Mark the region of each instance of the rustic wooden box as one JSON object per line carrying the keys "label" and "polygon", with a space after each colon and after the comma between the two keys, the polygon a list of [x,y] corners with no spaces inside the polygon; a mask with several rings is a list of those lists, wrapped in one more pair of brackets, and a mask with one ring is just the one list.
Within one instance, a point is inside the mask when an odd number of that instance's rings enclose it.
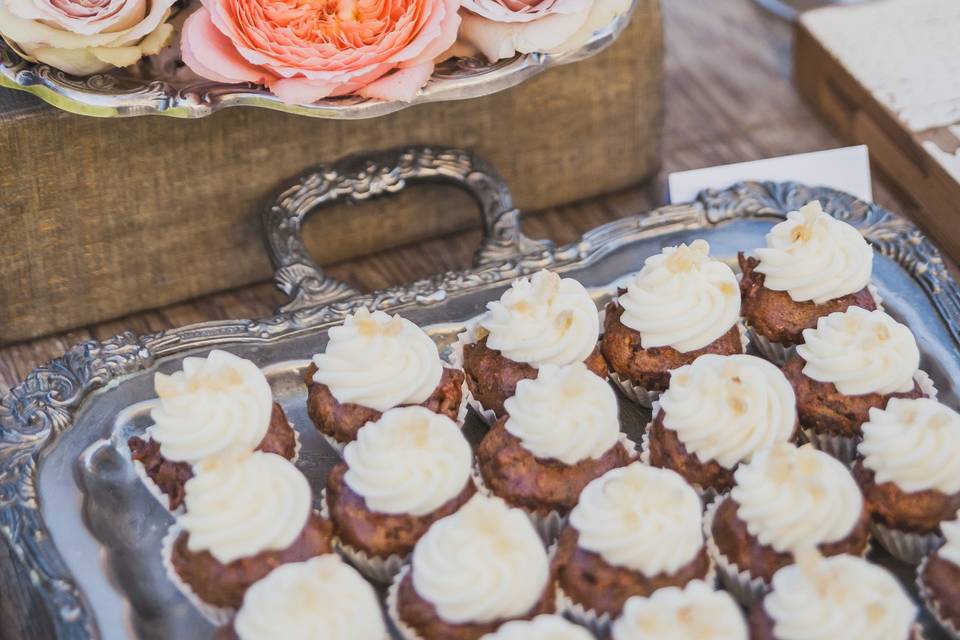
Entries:
{"label": "rustic wooden box", "polygon": [[[160,117],[102,120],[60,112],[24,95],[0,91],[0,342],[17,341],[270,278],[272,274],[261,236],[258,214],[279,183],[313,165],[357,152],[420,143],[469,148],[490,159],[512,186],[518,208],[532,211],[618,189],[644,180],[658,169],[661,131],[663,46],[659,0],[640,0],[631,24],[612,47],[591,59],[549,71],[513,89],[480,99],[422,105],[374,120],[352,121],[318,120],[259,109],[227,109],[202,120],[186,121]],[[404,196],[359,207],[334,209],[309,225],[306,241],[319,262],[326,263],[476,225],[480,221],[471,201],[447,187],[425,187]]]}

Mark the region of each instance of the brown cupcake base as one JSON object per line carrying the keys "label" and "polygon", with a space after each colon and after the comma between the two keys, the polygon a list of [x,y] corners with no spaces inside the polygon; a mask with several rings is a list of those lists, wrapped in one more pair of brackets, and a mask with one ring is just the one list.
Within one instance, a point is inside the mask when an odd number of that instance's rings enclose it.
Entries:
{"label": "brown cupcake base", "polygon": [[923,560],[918,569],[917,576],[918,591],[928,610],[952,640],[960,640],[960,567],[945,559],[935,552]]}
{"label": "brown cupcake base", "polygon": [[645,448],[650,466],[669,469],[678,473],[690,484],[698,488],[701,493],[724,494],[735,486],[734,475],[735,468],[727,469],[714,460],[701,461],[697,455],[689,452],[674,430],[666,428],[664,424],[664,412],[661,408],[655,415],[653,420],[647,427],[645,434]]}

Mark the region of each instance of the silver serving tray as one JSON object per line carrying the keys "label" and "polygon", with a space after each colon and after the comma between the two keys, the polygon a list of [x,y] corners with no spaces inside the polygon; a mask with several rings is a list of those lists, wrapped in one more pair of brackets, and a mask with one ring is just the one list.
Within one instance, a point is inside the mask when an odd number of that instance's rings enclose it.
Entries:
{"label": "silver serving tray", "polygon": [[[600,304],[608,300],[618,280],[641,267],[643,259],[670,244],[708,237],[714,254],[732,262],[738,250],[761,246],[766,231],[787,212],[817,198],[827,211],[859,228],[877,250],[873,277],[892,315],[912,326],[923,354],[922,365],[935,379],[943,400],[956,408],[960,381],[960,290],[945,268],[938,251],[908,220],[837,191],[788,183],[742,183],[722,191],[703,192],[695,202],[668,206],[605,224],[585,234],[579,241],[560,247],[525,237],[503,181],[482,161],[463,151],[416,148],[346,161],[310,171],[282,192],[263,218],[270,253],[277,268],[277,282],[293,301],[272,318],[199,324],[150,335],[121,334],[105,341],[80,343],[62,357],[35,370],[0,402],[0,528],[46,603],[59,638],[209,638],[214,632],[165,578],[159,561],[159,543],[171,518],[141,484],[131,466],[125,439],[145,429],[154,371],[175,371],[184,355],[202,353],[215,346],[254,360],[264,369],[276,395],[304,441],[300,465],[318,494],[336,457],[316,433],[306,415],[302,374],[310,356],[324,347],[327,329],[363,305],[399,313],[425,327],[444,349],[464,325],[519,276],[547,267],[585,283]],[[362,294],[326,276],[307,255],[299,234],[304,218],[327,203],[362,200],[395,192],[416,181],[441,181],[462,186],[474,195],[483,213],[484,235],[473,269],[445,273],[400,287]],[[622,402],[624,429],[635,438],[649,416]],[[472,440],[483,434],[483,428],[473,417],[466,428]],[[911,569],[891,563],[907,584],[913,582]]]}
{"label": "silver serving tray", "polygon": [[[235,106],[254,106],[314,117],[337,119],[362,119],[385,115],[416,104],[474,98],[508,89],[552,67],[576,62],[594,56],[615,41],[628,24],[636,5],[634,0],[628,11],[594,33],[590,40],[578,49],[556,54],[530,53],[491,63],[482,57],[450,59],[437,66],[431,79],[411,102],[366,99],[356,96],[324,99],[310,104],[286,104],[265,89],[251,83],[235,84],[218,83],[199,77],[182,64],[178,42],[130,67],[84,77],[73,76],[48,65],[27,61],[0,38],[0,86],[31,92],[55,107],[71,112],[100,117],[120,117],[146,115],[163,115],[184,118],[204,117],[220,109]],[[178,35],[184,18],[192,11],[188,7],[172,19]]]}

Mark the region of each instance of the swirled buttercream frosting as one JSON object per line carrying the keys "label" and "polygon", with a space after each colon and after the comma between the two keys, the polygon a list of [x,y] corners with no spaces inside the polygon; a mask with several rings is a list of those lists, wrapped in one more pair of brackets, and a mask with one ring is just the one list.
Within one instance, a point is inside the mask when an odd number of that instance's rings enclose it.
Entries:
{"label": "swirled buttercream frosting", "polygon": [[747,625],[738,606],[728,593],[714,590],[703,581],[693,580],[683,588],[673,587],[660,588],[648,597],[634,596],[626,601],[621,615],[612,625],[612,639],[618,640],[748,640]]}
{"label": "swirled buttercream frosting", "polygon": [[858,448],[865,466],[874,471],[877,482],[894,482],[902,491],[911,492],[934,490],[947,494],[960,493],[960,414],[935,400],[924,398],[911,399],[891,398],[885,409],[871,408],[869,414],[869,421],[863,424],[863,439]]}
{"label": "swirled buttercream frosting", "polygon": [[477,494],[457,512],[434,523],[416,545],[412,559],[412,582],[416,593],[434,606],[440,618],[451,624],[485,623],[522,616],[538,602],[548,585],[549,571],[547,553],[539,536],[523,511],[509,507],[500,499]]}
{"label": "swirled buttercream frosting", "polygon": [[941,546],[937,552],[940,557],[951,562],[960,568],[960,513],[957,513],[957,519],[941,523],[941,529],[945,539],[945,543]]}
{"label": "swirled buttercream frosting", "polygon": [[779,640],[907,640],[911,637],[917,609],[897,580],[884,569],[856,556],[840,555],[824,558],[811,554],[810,558],[780,569],[773,577],[773,590],[763,601],[764,611],[772,621],[774,636]]}
{"label": "swirled buttercream frosting", "polygon": [[327,640],[385,640],[389,637],[375,591],[353,568],[343,563],[337,555],[327,554],[302,562],[281,565],[251,587],[245,594],[243,603],[234,621],[234,629],[240,640],[314,640],[320,638]]}
{"label": "swirled buttercream frosting", "polygon": [[916,341],[910,329],[880,310],[868,311],[859,307],[850,307],[844,312],[836,312],[820,318],[816,328],[803,331],[804,344],[797,345],[797,353],[805,362],[803,374],[816,381],[834,384],[839,392],[849,396],[873,393],[886,394],[911,391],[914,387],[914,377],[919,366],[920,354]]}
{"label": "swirled buttercream frosting", "polygon": [[740,291],[735,274],[727,264],[709,257],[709,243],[699,238],[691,243],[663,249],[662,253],[646,258],[643,269],[630,279],[625,293],[618,297],[618,301],[623,310],[620,320],[622,324],[640,333],[642,348],[670,347],[681,352],[689,352],[705,347],[727,333],[739,319],[741,302]]}
{"label": "swirled buttercream frosting", "polygon": [[869,283],[872,271],[873,250],[856,228],[825,213],[818,201],[812,201],[797,211],[789,213],[786,220],[774,226],[766,238],[767,247],[755,250],[759,261],[756,271],[765,275],[764,287],[776,291],[786,291],[795,302],[812,302],[819,304],[860,291]]}
{"label": "swirled buttercream frosting", "polygon": [[538,367],[544,364],[562,365],[585,360],[595,349],[599,332],[599,319],[596,306],[586,289],[575,280],[544,270],[528,278],[518,278],[499,300],[487,304],[488,311],[479,321],[480,326],[487,331],[487,346],[502,353],[508,359]]}
{"label": "swirled buttercream frosting", "polygon": [[347,317],[342,325],[329,329],[329,340],[325,352],[315,355],[312,362],[318,367],[313,376],[315,382],[326,385],[338,402],[355,404],[381,411],[401,405],[419,404],[427,400],[439,385],[443,372],[443,368],[436,345],[430,337],[416,325],[398,315],[391,316],[381,311],[370,312],[364,308]]}
{"label": "swirled buttercream frosting", "polygon": [[271,453],[255,452],[251,454],[231,454],[205,460],[194,467],[194,475],[185,485],[186,513],[178,517],[178,524],[189,534],[188,547],[191,552],[209,551],[222,565],[269,550],[281,550],[290,546],[301,534],[311,511],[311,490],[307,480],[293,464],[281,456]]}
{"label": "swirled buttercream frosting", "polygon": [[348,467],[344,478],[347,485],[364,499],[368,508],[376,512],[420,516],[432,512],[461,493],[470,480],[472,454],[470,446],[455,422],[418,405],[387,410],[378,421],[368,423],[358,433],[357,440],[348,444],[343,453]]}
{"label": "swirled buttercream frosting", "polygon": [[154,424],[149,428],[150,437],[159,442],[162,455],[169,460],[193,464],[236,447],[252,451],[259,445],[268,431],[273,404],[272,392],[264,375],[253,362],[221,350],[213,350],[205,357],[188,357],[183,360],[182,370],[169,374],[157,373],[153,382],[160,402],[150,411]]}
{"label": "swirled buttercream frosting", "polygon": [[481,640],[593,640],[594,636],[583,627],[572,623],[558,615],[542,614],[530,620],[516,620],[508,622],[500,627],[496,632],[482,636]]}
{"label": "swirled buttercream frosting", "polygon": [[741,462],[749,460],[756,452],[770,448],[775,442],[787,442],[794,432],[797,418],[795,394],[791,385],[779,368],[763,359],[749,355],[734,355],[724,356],[709,354],[698,358],[691,364],[677,368],[672,372],[669,387],[659,400],[663,413],[663,423],[666,428],[673,430],[688,452],[695,454],[702,461],[712,460],[730,470]]}
{"label": "swirled buttercream frosting", "polygon": [[739,505],[737,516],[745,523],[748,530],[761,544],[769,546],[778,552],[792,552],[821,544],[839,541],[851,533],[862,514],[863,500],[860,490],[848,469],[839,461],[809,444],[797,448],[789,444],[778,444],[771,449],[757,453],[749,463],[741,465],[734,474],[736,484],[730,495]]}
{"label": "swirled buttercream frosting", "polygon": [[571,512],[569,522],[578,532],[578,545],[585,550],[599,554],[607,563],[639,572],[647,576],[675,572],[693,560],[704,544],[701,522],[702,509],[699,497],[680,475],[670,470],[654,468],[638,462],[608,472],[585,487],[576,506]]}
{"label": "swirled buttercream frosting", "polygon": [[505,424],[506,430],[520,440],[523,447],[539,458],[557,460],[570,466],[588,458],[598,459],[617,443],[619,435],[618,405],[615,394],[607,382],[590,372],[581,361],[566,366],[544,365],[540,367],[537,378],[522,380],[516,385],[516,394],[504,403],[508,418]]}

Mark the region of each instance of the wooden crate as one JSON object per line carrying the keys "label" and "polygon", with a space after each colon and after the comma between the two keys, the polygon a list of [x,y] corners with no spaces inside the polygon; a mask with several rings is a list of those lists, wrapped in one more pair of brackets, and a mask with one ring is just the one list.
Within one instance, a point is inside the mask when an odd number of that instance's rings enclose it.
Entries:
{"label": "wooden crate", "polygon": [[[361,151],[421,143],[470,148],[485,156],[507,177],[521,210],[532,211],[614,190],[642,181],[658,169],[660,149],[663,49],[659,0],[640,0],[631,24],[613,46],[590,60],[550,70],[513,89],[475,100],[422,105],[374,120],[351,121],[318,120],[258,109],[228,109],[201,120],[185,121],[159,117],[103,120],[59,112],[25,95],[0,91],[0,223],[3,257],[0,261],[0,342],[17,341],[270,278],[272,272],[262,243],[258,214],[280,182],[316,164]],[[469,199],[448,187],[423,187],[395,199],[332,210],[307,225],[306,240],[319,262],[326,263],[477,225],[479,217]]]}

